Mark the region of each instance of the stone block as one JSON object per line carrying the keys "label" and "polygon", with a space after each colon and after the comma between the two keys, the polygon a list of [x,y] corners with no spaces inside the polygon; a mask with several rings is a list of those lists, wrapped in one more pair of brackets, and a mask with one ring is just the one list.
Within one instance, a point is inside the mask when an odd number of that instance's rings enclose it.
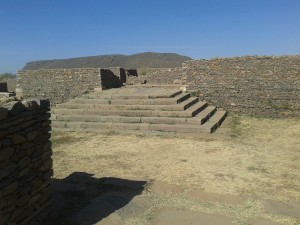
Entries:
{"label": "stone block", "polygon": [[8,114],[8,109],[6,108],[0,107],[0,120],[3,120],[7,118]]}
{"label": "stone block", "polygon": [[6,147],[0,150],[0,162],[8,159],[15,151],[16,150],[12,147]]}
{"label": "stone block", "polygon": [[38,132],[35,130],[33,130],[27,134],[26,137],[28,141],[32,141],[33,140],[38,136]]}
{"label": "stone block", "polygon": [[9,113],[9,114],[13,115],[17,115],[26,110],[26,108],[21,102],[17,101],[14,101],[7,103],[4,107],[8,109]]}
{"label": "stone block", "polygon": [[6,167],[1,169],[0,172],[0,180],[6,177],[12,173],[13,173],[17,166],[15,166],[17,165],[13,163],[9,163]]}

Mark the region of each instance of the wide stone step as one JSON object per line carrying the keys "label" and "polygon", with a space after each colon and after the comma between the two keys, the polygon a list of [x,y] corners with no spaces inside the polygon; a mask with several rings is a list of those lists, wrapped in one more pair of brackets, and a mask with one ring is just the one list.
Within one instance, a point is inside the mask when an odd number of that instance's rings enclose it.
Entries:
{"label": "wide stone step", "polygon": [[166,91],[165,93],[153,94],[124,94],[113,94],[111,95],[111,99],[148,99],[165,98],[172,98],[182,93],[182,91]]}
{"label": "wide stone step", "polygon": [[[187,118],[165,117],[137,117],[115,116],[110,116],[88,115],[57,115],[53,114],[51,119],[54,121],[54,120],[59,121],[64,121],[85,122],[103,122],[124,123],[141,123],[160,124],[188,124],[187,122]],[[197,124],[200,124],[199,120]]]}
{"label": "wide stone step", "polygon": [[175,135],[183,134],[185,135],[201,133],[210,133],[215,131],[221,124],[227,115],[225,111],[217,111],[217,108],[213,106],[208,106],[206,102],[199,101],[199,98],[191,97],[189,93],[183,93],[177,89],[145,88],[140,87],[128,88],[124,89],[116,89],[98,92],[94,92],[72,100],[66,103],[60,104],[53,108],[51,117],[53,129],[66,130],[72,130],[93,132],[112,131],[129,133],[134,132],[140,134],[160,133],[161,134]]}
{"label": "wide stone step", "polygon": [[207,102],[198,102],[186,110],[182,111],[172,111],[150,110],[114,110],[96,109],[92,108],[86,109],[69,109],[59,108],[53,109],[52,113],[56,114],[65,115],[96,115],[107,116],[112,115],[117,116],[138,117],[181,117],[186,118],[195,116],[195,115],[201,111],[207,106]]}
{"label": "wide stone step", "polygon": [[55,128],[65,128],[81,130],[90,129],[107,129],[116,131],[121,130],[129,130],[142,131],[140,132],[147,131],[154,131],[182,133],[205,133],[209,132],[213,131],[207,126],[179,124],[161,124],[139,123],[123,123],[101,122],[85,122],[63,121],[53,121],[52,125],[54,129]]}
{"label": "wide stone step", "polygon": [[173,111],[177,111],[184,110],[188,108],[199,101],[199,99],[194,97],[186,100],[178,104],[174,105],[122,105],[102,104],[88,104],[72,103],[68,103],[58,104],[57,103],[56,108],[63,109],[87,109],[91,108],[95,109],[112,110],[154,110]]}

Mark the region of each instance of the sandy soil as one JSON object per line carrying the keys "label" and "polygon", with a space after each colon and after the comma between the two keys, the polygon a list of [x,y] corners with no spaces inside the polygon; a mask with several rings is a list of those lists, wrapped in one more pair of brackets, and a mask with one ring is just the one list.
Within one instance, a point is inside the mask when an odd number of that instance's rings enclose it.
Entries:
{"label": "sandy soil", "polygon": [[[123,135],[112,133],[97,134],[93,133],[67,132],[52,132],[54,171],[56,179],[63,179],[75,171],[90,173],[99,178],[104,177],[113,177],[132,180],[144,180],[148,182],[160,181],[179,188],[182,192],[172,197],[160,196],[161,201],[171,202],[171,206],[184,200],[187,196],[195,190],[212,193],[226,195],[242,196],[257,205],[251,209],[255,215],[255,208],[260,209],[262,200],[272,200],[295,204],[300,204],[300,119],[269,119],[242,117],[233,117],[229,125],[230,131],[226,137],[216,135],[211,138],[196,137],[190,138],[177,138],[135,135]],[[295,219],[280,218],[275,216],[273,220],[285,224],[297,224]],[[148,224],[145,222],[138,223],[132,218],[127,224]],[[247,224],[240,222],[236,219],[236,224]],[[196,209],[191,202],[190,207]]]}

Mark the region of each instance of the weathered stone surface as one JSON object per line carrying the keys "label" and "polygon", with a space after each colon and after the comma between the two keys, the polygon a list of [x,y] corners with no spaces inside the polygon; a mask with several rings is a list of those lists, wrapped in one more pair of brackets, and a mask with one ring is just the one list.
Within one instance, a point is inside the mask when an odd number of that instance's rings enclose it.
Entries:
{"label": "weathered stone surface", "polygon": [[26,100],[22,101],[22,103],[25,107],[27,110],[35,110],[39,109],[39,106],[37,102],[33,100],[29,101],[31,100]]}
{"label": "weathered stone surface", "polygon": [[25,157],[23,158],[18,161],[18,165],[20,169],[22,169],[30,163],[31,159],[29,157]]}
{"label": "weathered stone surface", "polygon": [[33,130],[27,134],[26,137],[28,141],[32,141],[33,140],[38,136],[38,132],[35,130]]}
{"label": "weathered stone surface", "polygon": [[6,104],[4,107],[8,109],[9,114],[16,115],[17,115],[26,110],[25,106],[20,102],[18,101],[13,101],[11,102]]}
{"label": "weathered stone surface", "polygon": [[7,118],[8,114],[8,110],[9,109],[0,107],[0,120],[3,120]]}
{"label": "weathered stone surface", "polygon": [[217,58],[209,60],[193,60],[185,62],[185,67],[182,72],[188,75],[185,83],[189,84],[188,89],[199,92],[203,100],[207,101],[232,113],[240,114],[279,117],[300,117],[300,97],[299,93],[300,85],[300,55],[294,56],[282,56],[278,57],[266,56],[252,56],[228,58]]}
{"label": "weathered stone surface", "polygon": [[22,135],[18,134],[14,134],[16,135],[13,135],[12,140],[13,144],[18,145],[16,144],[20,144],[26,142],[26,137]]}
{"label": "weathered stone surface", "polygon": [[[5,119],[1,120],[0,133],[0,224],[7,224],[11,225],[24,224],[29,225],[50,224],[51,207],[46,208],[43,206],[50,206],[52,195],[51,182],[50,178],[53,174],[51,157],[52,153],[51,146],[49,143],[50,134],[48,132],[50,131],[49,126],[41,127],[42,122],[48,123],[49,114],[46,109],[41,110],[39,105],[30,100],[22,103],[18,102],[13,102],[5,106],[8,113]],[[42,138],[35,144],[39,132]]]}
{"label": "weathered stone surface", "polygon": [[0,172],[0,180],[11,174],[15,169],[17,166],[13,163],[9,163],[6,167],[1,169]]}
{"label": "weathered stone surface", "polygon": [[7,147],[0,150],[0,162],[7,159],[14,153],[15,149],[11,147]]}

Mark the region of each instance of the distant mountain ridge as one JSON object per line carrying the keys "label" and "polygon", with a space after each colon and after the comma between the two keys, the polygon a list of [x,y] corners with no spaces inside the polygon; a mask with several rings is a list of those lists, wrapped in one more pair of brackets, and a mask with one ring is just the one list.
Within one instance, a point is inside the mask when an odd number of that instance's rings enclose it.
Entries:
{"label": "distant mountain ridge", "polygon": [[107,55],[91,56],[65,59],[43,60],[30,62],[25,65],[24,70],[50,69],[63,68],[81,68],[85,67],[98,68],[119,67],[130,68],[167,68],[180,67],[184,61],[191,60],[192,58],[185,56],[179,55],[175,53],[162,53],[147,52],[130,55],[123,55],[119,54]]}

